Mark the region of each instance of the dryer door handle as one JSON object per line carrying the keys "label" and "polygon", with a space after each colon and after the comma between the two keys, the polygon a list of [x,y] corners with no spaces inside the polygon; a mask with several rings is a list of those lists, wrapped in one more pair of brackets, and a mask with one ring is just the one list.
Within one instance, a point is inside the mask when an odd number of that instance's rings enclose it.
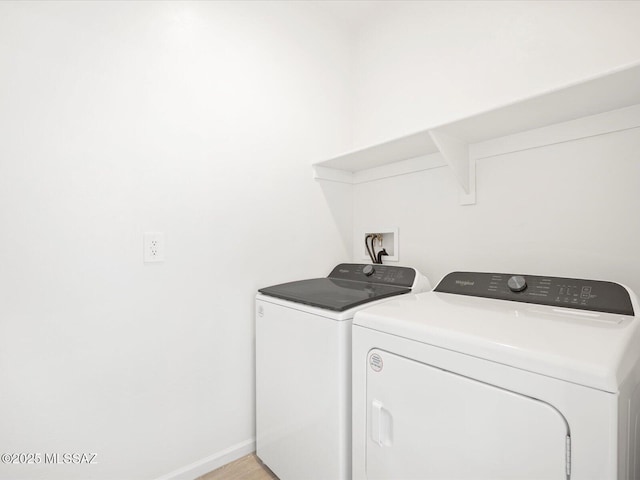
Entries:
{"label": "dryer door handle", "polygon": [[392,418],[390,413],[379,400],[373,400],[371,406],[371,438],[378,446],[391,446]]}

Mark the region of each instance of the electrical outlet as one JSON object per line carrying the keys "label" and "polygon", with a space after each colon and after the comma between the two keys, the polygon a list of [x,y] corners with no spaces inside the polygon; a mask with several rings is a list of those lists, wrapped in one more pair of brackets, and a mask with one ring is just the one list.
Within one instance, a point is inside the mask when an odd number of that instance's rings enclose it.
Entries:
{"label": "electrical outlet", "polygon": [[145,232],[143,235],[143,244],[144,252],[143,256],[145,264],[146,263],[165,262],[165,248],[164,233],[160,232]]}

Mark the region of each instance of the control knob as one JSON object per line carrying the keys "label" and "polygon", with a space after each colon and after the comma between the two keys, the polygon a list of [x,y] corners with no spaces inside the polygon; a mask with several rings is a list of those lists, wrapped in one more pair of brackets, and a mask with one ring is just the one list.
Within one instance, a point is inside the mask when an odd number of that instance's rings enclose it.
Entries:
{"label": "control knob", "polygon": [[523,276],[516,275],[509,278],[507,284],[509,288],[512,292],[520,292],[526,289],[527,285],[526,280]]}
{"label": "control knob", "polygon": [[366,276],[370,276],[375,272],[375,268],[371,265],[365,265],[363,268],[363,272]]}

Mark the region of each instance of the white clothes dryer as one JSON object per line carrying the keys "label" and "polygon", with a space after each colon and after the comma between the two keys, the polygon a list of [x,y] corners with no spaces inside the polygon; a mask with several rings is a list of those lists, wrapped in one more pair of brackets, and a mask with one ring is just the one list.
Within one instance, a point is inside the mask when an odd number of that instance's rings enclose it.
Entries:
{"label": "white clothes dryer", "polygon": [[260,289],[256,299],[256,430],[257,456],[282,480],[349,480],[351,476],[351,329],[354,314],[361,309],[406,294],[431,289],[428,279],[412,268],[384,265],[340,264],[327,277],[296,281]]}
{"label": "white clothes dryer", "polygon": [[432,292],[405,296],[355,314],[353,331],[353,477],[358,480],[497,479],[640,479],[640,323],[637,298],[628,288],[611,282],[551,277],[485,273],[456,272],[446,276]]}

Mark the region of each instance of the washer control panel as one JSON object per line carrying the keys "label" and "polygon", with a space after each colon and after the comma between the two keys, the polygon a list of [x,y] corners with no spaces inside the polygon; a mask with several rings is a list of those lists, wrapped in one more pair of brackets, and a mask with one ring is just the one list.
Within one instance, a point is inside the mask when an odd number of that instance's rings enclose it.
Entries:
{"label": "washer control panel", "polygon": [[444,277],[434,290],[440,292],[513,301],[626,315],[635,315],[628,291],[622,286],[616,283],[604,281],[557,277],[516,274],[468,272],[453,272]]}
{"label": "washer control panel", "polygon": [[367,282],[394,285],[410,288],[412,287],[415,279],[416,273],[414,269],[406,267],[402,267],[379,264],[374,265],[368,264],[339,264],[333,270],[327,278],[346,280],[363,281]]}

